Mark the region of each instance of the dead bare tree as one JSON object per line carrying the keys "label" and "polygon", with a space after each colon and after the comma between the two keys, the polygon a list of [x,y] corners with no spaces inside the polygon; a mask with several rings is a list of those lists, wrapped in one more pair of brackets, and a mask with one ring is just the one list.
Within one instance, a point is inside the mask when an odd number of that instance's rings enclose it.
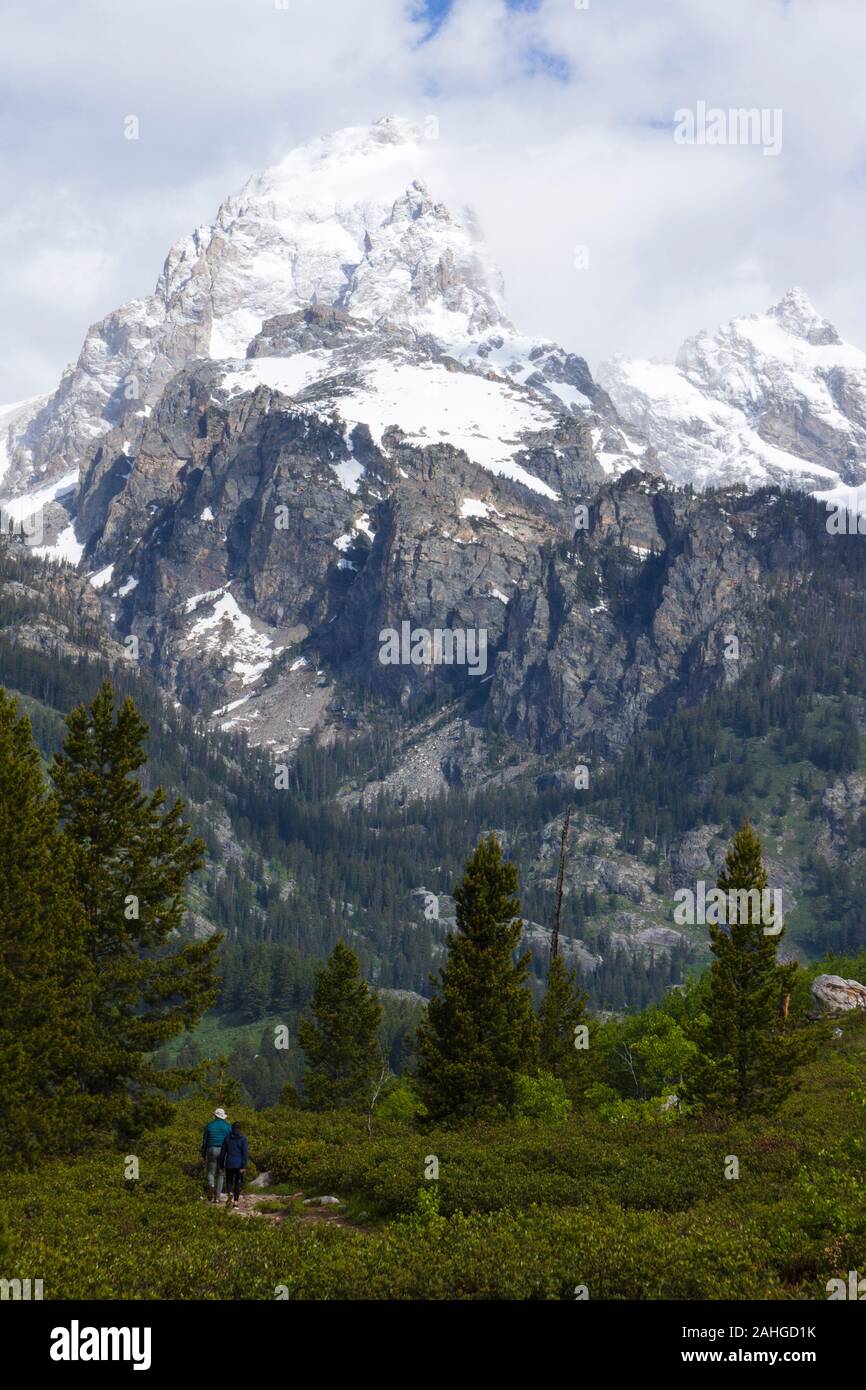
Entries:
{"label": "dead bare tree", "polygon": [[561,844],[559,868],[556,889],[554,922],[550,953],[551,961],[557,957],[559,948],[559,937],[561,917],[561,910],[568,845],[568,837],[571,813],[570,805],[566,810],[564,819]]}
{"label": "dead bare tree", "polygon": [[614,1049],[614,1055],[624,1062],[631,1076],[634,1087],[636,1099],[644,1099],[644,1090],[638,1078],[633,1051],[630,1043],[624,1041]]}
{"label": "dead bare tree", "polygon": [[391,1075],[388,1061],[383,1052],[381,1055],[382,1065],[380,1074],[372,1089],[368,1110],[367,1123],[368,1137],[372,1137],[372,1129],[373,1111],[384,1086]]}

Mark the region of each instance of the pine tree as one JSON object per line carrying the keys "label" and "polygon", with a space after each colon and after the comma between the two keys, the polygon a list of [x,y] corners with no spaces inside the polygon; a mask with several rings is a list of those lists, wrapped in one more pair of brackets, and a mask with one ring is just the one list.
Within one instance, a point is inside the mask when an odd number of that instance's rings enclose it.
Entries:
{"label": "pine tree", "polygon": [[17,1158],[62,1151],[79,1131],[87,1134],[95,1116],[78,1092],[79,1069],[92,1022],[89,1004],[94,976],[84,949],[84,918],[72,892],[69,850],[59,832],[56,802],[47,792],[28,719],[19,715],[16,704],[0,688],[0,1077],[0,1149],[13,1150]]}
{"label": "pine tree", "polygon": [[[687,1070],[683,1094],[686,1101],[711,1110],[766,1111],[778,1104],[793,1087],[793,1071],[805,1060],[808,1040],[794,1032],[784,1017],[798,967],[796,962],[783,965],[777,963],[777,946],[784,933],[766,934],[765,927],[774,927],[772,911],[763,911],[753,899],[746,910],[728,911],[728,925],[710,925],[711,948],[713,955],[706,1009],[692,1035],[699,1051]],[[748,891],[763,893],[768,881],[761,855],[761,843],[746,820],[731,845],[717,886],[726,893]]]}
{"label": "pine tree", "polygon": [[89,1053],[81,1085],[86,1093],[103,1098],[117,1122],[135,1128],[164,1117],[167,1110],[152,1089],[172,1090],[196,1078],[176,1071],[159,1071],[146,1056],[184,1029],[192,1029],[216,997],[216,960],[220,937],[175,946],[185,911],[184,892],[188,876],[201,866],[203,842],[190,839],[179,801],[166,811],[162,787],[146,795],[134,775],[146,762],[143,746],[148,730],[130,698],[116,712],[112,687],[105,681],[89,711],[81,705],[67,717],[67,738],[51,769],[62,824],[72,857],[74,893],[84,912],[86,949],[97,982],[91,1003],[99,1042]]}
{"label": "pine tree", "polygon": [[261,953],[257,952],[254,962],[241,983],[239,1009],[244,1022],[253,1022],[262,1018],[267,1013],[270,991],[270,982],[266,963]]}
{"label": "pine tree", "polygon": [[383,1008],[361,976],[359,958],[341,939],[337,943],[326,965],[316,973],[311,1009],[313,1019],[301,1019],[298,1030],[299,1041],[306,1055],[308,1065],[303,1084],[308,1102],[312,1109],[364,1108],[368,1102],[370,1089],[381,1064],[378,1034]]}
{"label": "pine tree", "polygon": [[578,1031],[585,1027],[588,1042],[591,1022],[586,1012],[587,995],[576,990],[576,973],[567,969],[560,954],[551,961],[548,977],[547,988],[539,1009],[539,1059],[542,1068],[561,1079],[570,1098],[577,1099],[589,1084],[589,1051],[581,1045],[584,1036]]}
{"label": "pine tree", "polygon": [[503,860],[499,841],[492,835],[477,846],[454,893],[457,910],[457,932],[447,936],[448,960],[433,983],[436,993],[417,1032],[418,1082],[422,1098],[433,1120],[497,1114],[511,1110],[516,1098],[516,1076],[534,1071],[538,1060],[538,1026],[526,980],[530,959],[529,952],[513,960],[522,932],[516,865]]}

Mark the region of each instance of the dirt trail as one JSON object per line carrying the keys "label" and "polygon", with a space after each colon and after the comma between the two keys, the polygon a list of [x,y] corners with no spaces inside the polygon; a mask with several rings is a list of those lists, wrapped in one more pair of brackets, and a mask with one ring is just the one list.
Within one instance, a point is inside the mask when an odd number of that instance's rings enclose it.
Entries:
{"label": "dirt trail", "polygon": [[[289,1218],[300,1224],[308,1225],[328,1223],[356,1230],[366,1229],[342,1215],[340,1208],[331,1205],[321,1206],[309,1205],[300,1210],[295,1203],[304,1198],[304,1194],[300,1192],[288,1196],[283,1194],[242,1192],[238,1204],[229,1208],[224,1195],[219,1203],[220,1209],[230,1216],[250,1217],[258,1213],[260,1218],[280,1224]],[[283,1210],[258,1211],[263,1206],[273,1206],[278,1203],[283,1205]]]}

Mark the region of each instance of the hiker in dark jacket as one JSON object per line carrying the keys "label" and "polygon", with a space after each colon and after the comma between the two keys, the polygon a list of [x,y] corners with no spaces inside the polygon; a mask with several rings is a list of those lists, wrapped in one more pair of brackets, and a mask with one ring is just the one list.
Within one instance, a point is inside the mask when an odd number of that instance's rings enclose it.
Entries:
{"label": "hiker in dark jacket", "polygon": [[248,1142],[246,1137],[241,1131],[240,1124],[235,1122],[222,1144],[219,1162],[220,1170],[224,1169],[226,1174],[227,1202],[229,1206],[239,1203],[240,1190],[248,1159]]}
{"label": "hiker in dark jacket", "polygon": [[201,1150],[201,1157],[206,1166],[207,1180],[207,1192],[208,1202],[220,1201],[224,1178],[220,1160],[221,1151],[224,1140],[231,1131],[225,1110],[221,1106],[214,1111],[214,1117],[204,1128]]}

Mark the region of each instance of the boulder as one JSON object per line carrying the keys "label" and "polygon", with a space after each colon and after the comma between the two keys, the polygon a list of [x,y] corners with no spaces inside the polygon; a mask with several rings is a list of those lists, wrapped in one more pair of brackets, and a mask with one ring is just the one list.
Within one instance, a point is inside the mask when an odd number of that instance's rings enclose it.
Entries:
{"label": "boulder", "polygon": [[273,1180],[272,1175],[266,1171],[259,1174],[249,1183],[249,1187],[255,1189],[261,1189],[273,1185]]}
{"label": "boulder", "polygon": [[838,1015],[857,1008],[866,1008],[866,986],[855,980],[848,980],[835,975],[822,974],[816,977],[812,985],[812,995],[815,1003],[825,1014]]}

